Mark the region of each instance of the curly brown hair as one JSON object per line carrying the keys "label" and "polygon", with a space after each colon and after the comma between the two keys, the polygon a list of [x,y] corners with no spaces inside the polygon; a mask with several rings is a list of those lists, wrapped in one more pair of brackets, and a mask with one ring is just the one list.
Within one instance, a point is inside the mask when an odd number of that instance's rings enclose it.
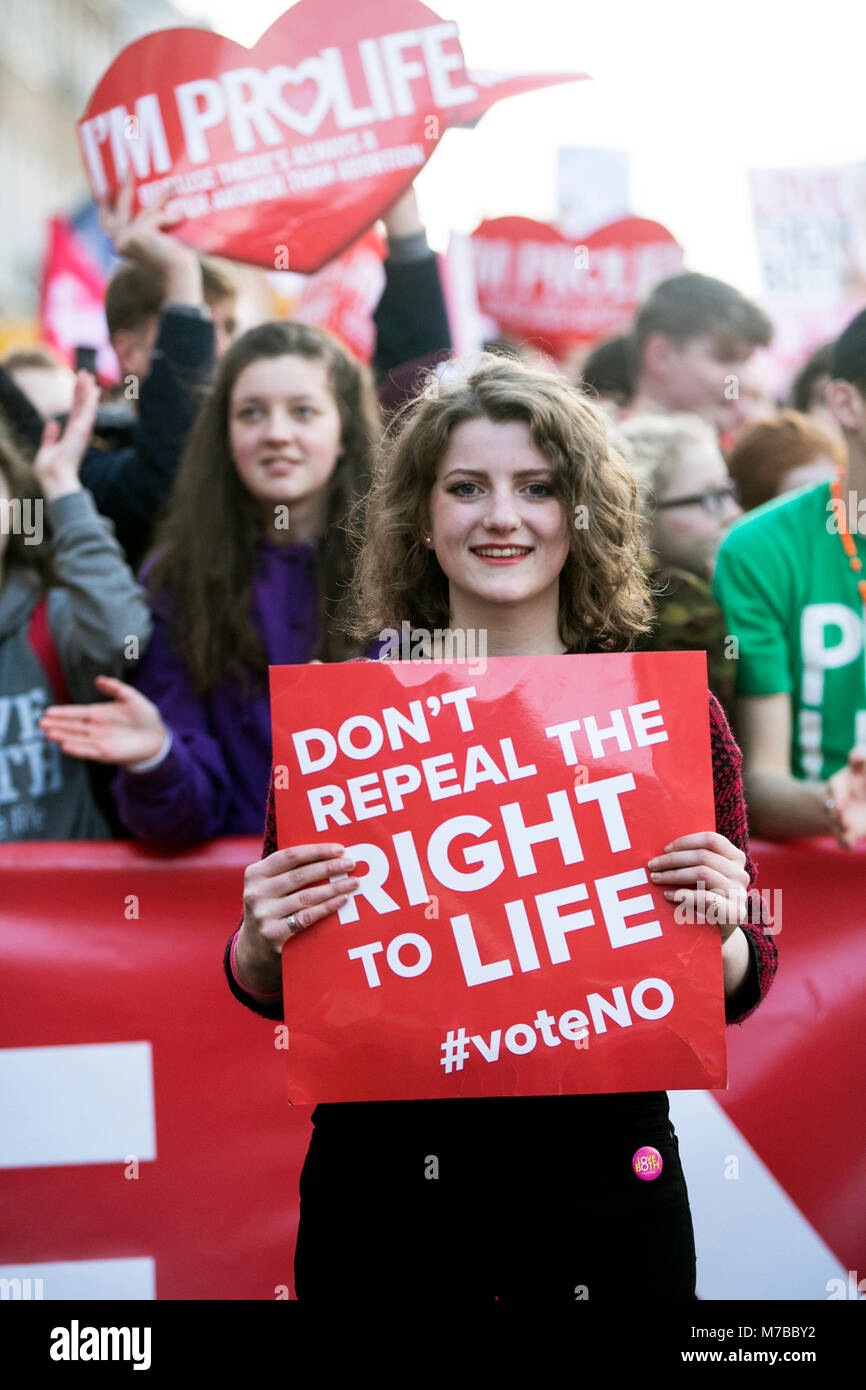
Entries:
{"label": "curly brown hair", "polygon": [[441,379],[431,372],[423,389],[393,420],[377,459],[371,490],[352,516],[353,529],[360,546],[350,631],[364,640],[407,619],[415,628],[449,628],[449,583],[435,556],[422,542],[437,466],[447,450],[452,430],[465,421],[485,417],[494,422],[525,421],[532,441],[554,467],[554,490],[572,524],[569,553],[560,576],[559,626],[561,639],[569,651],[628,650],[638,636],[650,630],[652,610],[648,580],[642,568],[636,482],[609,438],[604,414],[563,378],[490,354],[479,354],[467,372],[452,364]]}
{"label": "curly brown hair", "polygon": [[357,652],[336,620],[352,570],[345,522],[351,507],[368,488],[372,455],[382,429],[371,376],[332,335],[311,325],[289,321],[265,323],[243,334],[222,357],[212,391],[196,419],[183,456],[166,517],[156,535],[153,558],[144,581],[154,598],[166,589],[173,619],[172,636],[197,692],[203,695],[233,675],[265,683],[268,661],[260,637],[249,620],[256,551],[265,538],[260,507],[240,479],[230,451],[228,423],[232,388],[243,369],[258,359],[294,355],[323,362],[341,420],[341,455],[327,485],[325,530],[316,553],[319,640],[314,656],[325,661],[342,661]]}

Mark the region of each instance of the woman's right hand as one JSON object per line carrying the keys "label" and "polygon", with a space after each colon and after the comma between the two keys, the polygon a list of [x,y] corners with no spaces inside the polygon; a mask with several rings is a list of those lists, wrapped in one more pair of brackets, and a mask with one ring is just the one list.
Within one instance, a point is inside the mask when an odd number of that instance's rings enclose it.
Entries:
{"label": "woman's right hand", "polygon": [[112,764],[126,765],[149,760],[160,752],[166,740],[167,730],[156,705],[134,687],[114,678],[99,675],[94,685],[111,699],[91,705],[48,706],[38,724],[47,739],[58,744],[66,755]]}
{"label": "woman's right hand", "polygon": [[244,883],[244,915],[237,941],[237,961],[240,972],[254,991],[268,992],[279,987],[282,947],[291,936],[339,910],[359,884],[359,879],[348,876],[355,864],[339,843],[295,846],[279,850],[247,868]]}

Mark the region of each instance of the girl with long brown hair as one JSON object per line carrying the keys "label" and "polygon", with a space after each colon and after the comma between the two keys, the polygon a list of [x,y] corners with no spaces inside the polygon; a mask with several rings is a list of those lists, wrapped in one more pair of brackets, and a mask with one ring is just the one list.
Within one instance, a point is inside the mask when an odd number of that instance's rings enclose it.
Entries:
{"label": "girl with long brown hair", "polygon": [[[302,1177],[295,1282],[299,1300],[460,1303],[695,1298],[695,1252],[688,1198],[665,1092],[318,1105]],[[525,656],[627,650],[649,625],[650,603],[640,555],[635,481],[609,442],[602,414],[560,378],[487,357],[462,377],[429,383],[380,460],[369,497],[352,632],[359,640],[408,620],[413,627],[485,630],[489,655]],[[716,698],[708,694],[715,797],[715,826],[677,838],[648,865],[666,897],[688,904],[692,921],[716,920],[721,937],[727,1020],[740,1023],[766,993],[776,969],[773,939],[748,921],[755,870],[750,860],[738,751]],[[343,845],[322,843],[277,849],[272,789],[263,857],[246,872],[243,921],[226,946],[224,961],[229,987],[242,1003],[271,1019],[282,1019],[282,951],[291,967],[291,937],[339,909],[359,884]],[[662,1154],[663,1170],[653,1183],[637,1180],[631,1166],[635,1151],[648,1143]],[[431,1155],[437,1159],[435,1182],[429,1180]]]}
{"label": "girl with long brown hair", "polygon": [[329,333],[298,322],[272,322],[250,330],[223,355],[212,391],[196,420],[154,552],[142,573],[154,608],[154,633],[134,687],[112,687],[112,701],[83,711],[50,709],[41,723],[45,733],[73,755],[123,764],[114,789],[123,822],[137,838],[165,848],[182,848],[218,835],[260,832],[271,762],[267,665],[347,658],[359,649],[336,626],[349,569],[345,517],[368,486],[370,457],[381,427],[369,374]]}

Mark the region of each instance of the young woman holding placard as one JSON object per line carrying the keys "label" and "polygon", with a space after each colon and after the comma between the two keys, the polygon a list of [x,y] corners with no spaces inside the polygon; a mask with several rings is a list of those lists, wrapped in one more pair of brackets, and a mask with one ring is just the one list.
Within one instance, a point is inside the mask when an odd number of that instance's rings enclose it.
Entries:
{"label": "young woman holding placard", "polygon": [[[695,1252],[688,1198],[665,1092],[319,1105],[301,1181],[301,1210],[295,1272],[298,1299],[403,1299],[457,1303],[483,1300],[694,1299]],[[488,356],[466,374],[428,384],[378,467],[366,510],[366,531],[356,579],[358,638],[409,621],[415,628],[485,629],[489,655],[535,655],[628,649],[649,626],[650,604],[640,556],[635,482],[609,442],[602,414],[561,379]],[[761,1001],[776,971],[773,939],[748,921],[754,867],[750,860],[738,751],[717,700],[709,695],[716,825],[676,840],[648,866],[669,899],[690,902],[695,922],[705,921],[696,886],[703,881],[720,920],[727,1020],[740,1021]],[[341,845],[320,843],[277,850],[272,791],[263,858],[246,871],[243,923],[228,943],[224,961],[231,990],[243,1003],[267,1017],[282,1018],[281,950],[290,937],[338,910],[358,883]],[[663,1172],[651,1183],[636,1179],[632,1158],[645,1145],[662,1154]]]}
{"label": "young woman holding placard", "polygon": [[154,608],[154,635],[133,687],[119,682],[99,682],[106,701],[89,706],[51,706],[40,728],[66,754],[121,765],[114,789],[122,820],[134,837],[160,848],[183,849],[220,835],[260,833],[272,763],[267,666],[344,659],[361,650],[336,626],[351,571],[345,527],[347,512],[368,486],[370,458],[381,433],[379,403],[387,410],[402,402],[420,370],[448,348],[449,336],[438,273],[410,189],[389,212],[385,287],[375,315],[378,404],[371,375],[332,334],[301,322],[273,322],[250,329],[222,356],[212,389],[195,421],[167,512],[143,575]]}

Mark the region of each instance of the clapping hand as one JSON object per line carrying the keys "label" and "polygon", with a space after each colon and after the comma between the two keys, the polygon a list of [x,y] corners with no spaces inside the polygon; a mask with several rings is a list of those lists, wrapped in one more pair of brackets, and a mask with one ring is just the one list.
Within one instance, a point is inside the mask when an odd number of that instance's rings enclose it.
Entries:
{"label": "clapping hand", "polygon": [[60,746],[63,752],[71,756],[112,764],[127,765],[155,757],[162,750],[167,731],[156,705],[139,691],[117,679],[99,676],[95,683],[98,689],[112,697],[109,701],[87,705],[79,704],[47,707],[38,725],[47,738]]}
{"label": "clapping hand", "polygon": [[99,388],[93,376],[87,371],[79,371],[76,376],[72,406],[64,430],[56,420],[49,420],[44,427],[41,444],[33,463],[34,474],[45,500],[49,502],[69,493],[81,490],[79,472],[82,460],[91,439],[99,402]]}

